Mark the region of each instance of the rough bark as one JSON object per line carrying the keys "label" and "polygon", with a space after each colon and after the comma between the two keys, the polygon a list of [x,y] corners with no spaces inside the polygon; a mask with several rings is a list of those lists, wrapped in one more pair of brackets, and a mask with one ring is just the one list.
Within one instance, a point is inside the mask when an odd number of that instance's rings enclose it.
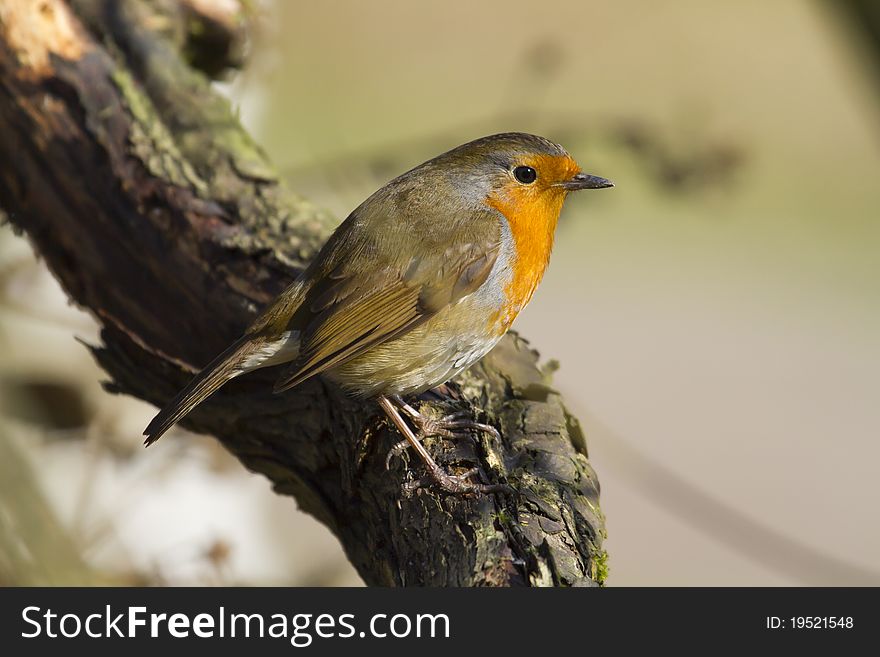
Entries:
{"label": "rough bark", "polygon": [[[187,29],[177,27],[183,13],[169,1],[80,2],[0,0],[0,204],[12,225],[23,230],[73,300],[101,321],[103,344],[92,351],[111,379],[106,388],[162,404],[202,365],[234,339],[259,310],[299,271],[327,236],[335,221],[289,190],[196,65],[213,72],[229,53],[222,47],[206,66],[204,47],[187,61]],[[248,468],[269,478],[278,493],[289,495],[334,532],[368,585],[567,585],[600,583],[604,580],[603,519],[598,503],[599,489],[577,421],[569,415],[525,340],[511,334],[481,363],[455,381],[463,399],[455,403],[499,427],[504,437],[499,445],[482,435],[473,448],[430,439],[427,446],[451,469],[460,471],[477,462],[486,481],[510,483],[516,494],[478,497],[443,496],[427,489],[405,498],[400,485],[410,474],[400,460],[386,472],[384,455],[397,437],[379,420],[376,405],[351,401],[322,380],[311,381],[282,396],[270,394],[276,372],[255,373],[232,382],[191,415],[183,426],[214,435]],[[450,402],[431,401],[422,407],[430,412]]]}

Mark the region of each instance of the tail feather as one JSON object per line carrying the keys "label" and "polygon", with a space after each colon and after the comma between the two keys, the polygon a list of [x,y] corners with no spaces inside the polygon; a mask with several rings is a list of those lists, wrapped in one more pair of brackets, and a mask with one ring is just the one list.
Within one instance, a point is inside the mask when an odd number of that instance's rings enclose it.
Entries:
{"label": "tail feather", "polygon": [[182,390],[157,414],[144,431],[146,447],[157,440],[169,429],[198,405],[231,379],[253,368],[251,365],[252,357],[264,347],[265,340],[249,334],[241,338],[218,356],[197,374],[189,384]]}

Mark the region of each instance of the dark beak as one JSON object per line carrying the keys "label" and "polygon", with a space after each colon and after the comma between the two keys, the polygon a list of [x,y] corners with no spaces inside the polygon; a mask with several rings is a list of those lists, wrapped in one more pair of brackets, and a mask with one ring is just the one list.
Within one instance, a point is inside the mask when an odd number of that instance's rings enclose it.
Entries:
{"label": "dark beak", "polygon": [[573,191],[585,189],[595,189],[611,187],[615,185],[609,180],[596,176],[583,173],[577,173],[571,180],[561,183],[562,187],[569,191]]}

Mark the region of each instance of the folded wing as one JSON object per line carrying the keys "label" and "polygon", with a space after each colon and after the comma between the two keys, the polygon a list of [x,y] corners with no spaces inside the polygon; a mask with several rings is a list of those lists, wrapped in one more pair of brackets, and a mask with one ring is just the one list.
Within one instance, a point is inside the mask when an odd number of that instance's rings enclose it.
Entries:
{"label": "folded wing", "polygon": [[300,354],[277,382],[275,391],[285,390],[319,373],[359,356],[374,346],[393,339],[414,328],[445,308],[474,292],[486,281],[498,257],[501,245],[501,229],[497,218],[488,211],[484,221],[474,221],[471,229],[422,243],[417,255],[390,240],[378,240],[362,251],[372,253],[372,263],[358,263],[372,275],[361,276],[349,260],[337,264],[313,284],[305,300],[287,327],[300,333]]}

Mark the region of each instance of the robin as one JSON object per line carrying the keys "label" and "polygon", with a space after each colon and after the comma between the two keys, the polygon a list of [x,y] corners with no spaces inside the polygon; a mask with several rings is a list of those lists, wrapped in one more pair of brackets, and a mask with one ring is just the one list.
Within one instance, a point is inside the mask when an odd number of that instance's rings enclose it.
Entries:
{"label": "robin", "polygon": [[290,363],[275,385],[275,393],[287,390],[320,373],[358,398],[374,398],[405,439],[393,452],[408,444],[425,463],[429,480],[450,493],[490,493],[502,488],[472,481],[473,472],[452,476],[436,463],[420,441],[428,435],[451,437],[473,429],[498,435],[496,428],[453,414],[437,420],[423,415],[403,399],[438,387],[483,357],[505,334],[520,311],[528,304],[547,267],[560,212],[568,192],[614,186],[604,178],[586,174],[562,147],[542,137],[521,133],[506,133],[481,138],[448,151],[399,176],[374,193],[347,217],[300,276],[284,290],[237,340],[206,367],[154,418],[144,432],[147,446],[229,380],[257,368]]}

